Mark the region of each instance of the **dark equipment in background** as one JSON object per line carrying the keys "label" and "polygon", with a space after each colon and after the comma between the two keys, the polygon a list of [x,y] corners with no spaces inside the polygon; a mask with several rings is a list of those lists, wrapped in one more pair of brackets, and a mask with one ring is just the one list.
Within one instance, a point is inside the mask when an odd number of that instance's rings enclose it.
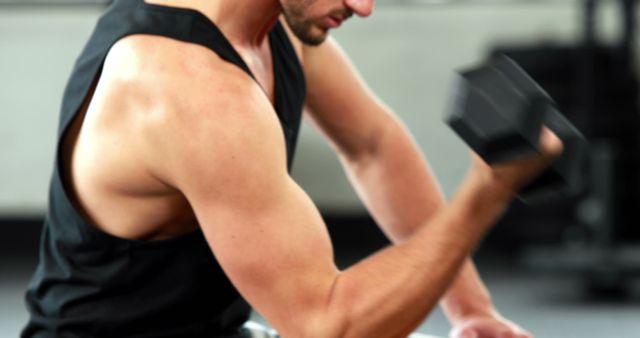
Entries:
{"label": "dark equipment in background", "polygon": [[560,138],[564,145],[564,152],[554,160],[550,166],[518,193],[518,198],[527,204],[543,201],[556,196],[569,196],[579,190],[583,182],[582,176],[587,147],[584,137],[557,109],[555,104],[545,91],[520,67],[506,56],[495,57],[487,63],[460,72],[457,78],[451,107],[445,119],[447,124],[482,158],[488,163],[492,164],[520,159],[540,151],[539,147],[541,131],[545,125]]}
{"label": "dark equipment in background", "polygon": [[541,45],[535,46],[504,46],[496,48],[490,53],[492,57],[504,54],[516,61],[549,93],[569,120],[588,138],[590,145],[588,165],[584,168],[587,179],[586,190],[574,197],[547,201],[544,205],[529,207],[515,202],[497,229],[505,231],[495,237],[509,238],[511,242],[545,244],[544,248],[531,247],[524,255],[526,263],[534,267],[583,275],[588,292],[595,296],[624,296],[631,278],[640,275],[640,134],[639,84],[634,56],[637,0],[619,0],[621,21],[623,25],[622,34],[619,40],[610,45],[598,41],[596,21],[600,0],[584,0],[584,40],[576,46]]}

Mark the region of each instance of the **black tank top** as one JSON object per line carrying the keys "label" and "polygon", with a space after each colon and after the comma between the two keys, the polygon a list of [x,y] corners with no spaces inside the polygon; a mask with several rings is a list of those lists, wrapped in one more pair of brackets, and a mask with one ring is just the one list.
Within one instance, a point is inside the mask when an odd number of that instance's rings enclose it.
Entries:
{"label": "black tank top", "polygon": [[[227,278],[209,248],[200,230],[174,239],[162,241],[130,241],[106,234],[85,220],[73,206],[65,189],[61,166],[61,141],[99,74],[110,48],[119,40],[129,35],[142,34],[163,36],[207,47],[223,59],[243,69],[250,76],[254,76],[229,42],[208,18],[195,10],[174,8],[147,4],[142,0],[116,0],[100,19],[94,32],[76,64],[64,95],[59,127],[56,162],[50,186],[49,205],[40,245],[39,263],[27,291],[26,300],[31,317],[21,337],[101,337],[118,338],[201,337],[205,338],[241,336],[240,326],[249,318],[250,308]],[[276,110],[286,138],[289,169],[296,144],[305,92],[304,76],[296,55],[283,27],[278,23],[269,34],[275,75]]]}

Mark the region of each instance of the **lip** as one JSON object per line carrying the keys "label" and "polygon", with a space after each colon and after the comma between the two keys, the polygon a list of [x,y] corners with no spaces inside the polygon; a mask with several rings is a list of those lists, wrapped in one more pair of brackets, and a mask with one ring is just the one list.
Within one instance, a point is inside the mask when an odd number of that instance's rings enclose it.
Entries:
{"label": "lip", "polygon": [[329,16],[325,20],[325,25],[329,28],[335,28],[340,27],[343,21],[342,19],[337,18]]}

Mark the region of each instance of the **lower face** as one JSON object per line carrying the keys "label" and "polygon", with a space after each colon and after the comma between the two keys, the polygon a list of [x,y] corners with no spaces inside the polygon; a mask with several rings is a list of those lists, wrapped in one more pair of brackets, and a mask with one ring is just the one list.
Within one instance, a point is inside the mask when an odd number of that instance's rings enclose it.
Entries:
{"label": "lower face", "polygon": [[295,35],[304,43],[308,45],[315,46],[322,44],[327,38],[329,29],[338,27],[342,21],[352,15],[351,11],[342,5],[342,1],[316,0],[282,0],[283,13],[288,24]]}

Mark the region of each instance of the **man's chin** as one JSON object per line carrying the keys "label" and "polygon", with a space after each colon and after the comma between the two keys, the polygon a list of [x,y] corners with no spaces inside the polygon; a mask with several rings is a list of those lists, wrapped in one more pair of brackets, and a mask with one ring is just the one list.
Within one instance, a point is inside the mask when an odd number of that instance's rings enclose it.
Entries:
{"label": "man's chin", "polygon": [[314,47],[316,47],[322,45],[326,40],[327,36],[322,37],[324,38],[316,38],[312,39],[302,40],[302,43],[307,46]]}
{"label": "man's chin", "polygon": [[307,32],[303,34],[298,35],[298,37],[302,43],[308,46],[318,46],[325,42],[329,34],[329,30],[327,29],[316,28],[314,32]]}
{"label": "man's chin", "polygon": [[310,21],[294,20],[288,20],[287,22],[291,30],[296,37],[304,44],[310,46],[318,46],[322,44],[327,39],[329,32],[330,28],[323,25],[317,22]]}

